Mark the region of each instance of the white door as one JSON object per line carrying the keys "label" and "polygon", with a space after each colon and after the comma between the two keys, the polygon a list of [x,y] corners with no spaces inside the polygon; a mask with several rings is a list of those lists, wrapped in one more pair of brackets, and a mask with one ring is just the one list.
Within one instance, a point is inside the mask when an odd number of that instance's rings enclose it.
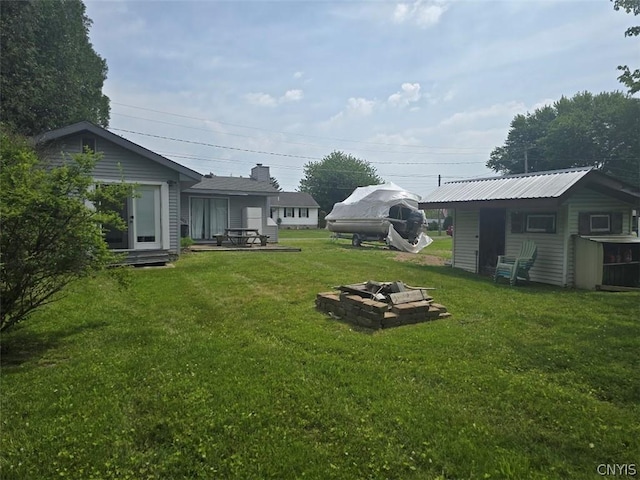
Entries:
{"label": "white door", "polygon": [[136,188],[136,196],[133,200],[133,231],[134,249],[158,249],[162,247],[161,228],[161,198],[159,185],[141,185]]}

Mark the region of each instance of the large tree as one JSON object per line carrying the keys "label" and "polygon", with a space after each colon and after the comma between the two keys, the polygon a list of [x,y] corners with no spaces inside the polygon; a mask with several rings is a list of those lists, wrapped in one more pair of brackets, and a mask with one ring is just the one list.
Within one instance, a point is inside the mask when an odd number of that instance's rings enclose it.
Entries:
{"label": "large tree", "polygon": [[89,40],[89,28],[92,21],[85,15],[85,6],[81,0],[18,0],[0,2],[0,43],[2,47],[0,58],[0,122],[7,124],[22,135],[31,135],[86,119],[106,128],[109,118],[109,99],[101,92],[107,72],[106,62],[94,50]]}
{"label": "large tree", "polygon": [[92,171],[99,157],[89,152],[76,155],[63,165],[53,168],[45,161],[41,160],[25,139],[8,134],[0,127],[0,332],[25,319],[34,310],[57,299],[65,286],[75,280],[100,270],[116,261],[116,257],[109,250],[104,237],[104,229],[108,227],[125,228],[124,222],[117,212],[126,197],[133,195],[132,186],[123,182],[93,189]]}
{"label": "large tree", "polygon": [[343,200],[351,194],[356,187],[383,183],[381,178],[377,174],[376,170],[370,163],[339,151],[334,151],[319,161],[305,164],[304,169],[304,175],[299,184],[298,191],[310,193],[324,212],[328,212],[332,209],[334,204]]}
{"label": "large tree", "polygon": [[[640,69],[631,70],[627,65],[622,65],[617,67],[622,73],[617,79],[626,86],[627,86],[629,95],[640,91]],[[613,0],[615,10],[623,10],[627,13],[631,13],[635,16],[640,15],[640,0]],[[625,32],[626,37],[640,36],[640,26],[635,25],[628,28]]]}
{"label": "large tree", "polygon": [[594,94],[583,92],[569,98],[563,97],[551,106],[546,106],[525,115],[518,115],[513,119],[504,145],[496,148],[491,153],[487,166],[497,172],[515,174],[525,172],[525,161],[529,172],[585,166],[593,166],[611,175],[636,185],[640,185],[640,100],[619,92]]}

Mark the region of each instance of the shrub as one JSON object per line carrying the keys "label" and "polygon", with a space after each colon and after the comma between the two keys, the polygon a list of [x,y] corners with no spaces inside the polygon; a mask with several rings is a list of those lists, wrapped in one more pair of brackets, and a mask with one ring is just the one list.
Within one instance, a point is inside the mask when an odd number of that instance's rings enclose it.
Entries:
{"label": "shrub", "polygon": [[117,259],[104,241],[103,227],[124,228],[124,222],[115,209],[132,193],[133,187],[125,184],[112,184],[104,188],[93,188],[92,171],[100,156],[90,153],[78,154],[67,160],[62,166],[48,167],[24,139],[10,134],[3,129],[0,133],[0,217],[2,227],[0,231],[0,332],[25,319],[34,310],[57,299],[60,291],[73,280],[86,276],[115,263]]}

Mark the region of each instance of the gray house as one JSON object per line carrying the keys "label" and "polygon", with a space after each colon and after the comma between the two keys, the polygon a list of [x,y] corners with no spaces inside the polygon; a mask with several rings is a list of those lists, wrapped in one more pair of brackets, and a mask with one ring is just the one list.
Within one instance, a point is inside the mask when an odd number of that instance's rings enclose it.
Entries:
{"label": "gray house", "polygon": [[200,182],[183,190],[181,196],[181,206],[182,236],[189,236],[198,243],[211,242],[217,234],[222,234],[226,228],[255,228],[263,235],[269,235],[269,242],[278,242],[278,226],[268,215],[270,208],[270,199],[279,193],[270,183],[270,168],[259,163],[252,168],[250,177],[229,177],[210,174],[204,176]]}
{"label": "gray house", "polygon": [[128,200],[122,205],[121,216],[129,226],[125,232],[115,231],[107,232],[106,241],[113,250],[127,252],[129,263],[151,263],[167,261],[170,257],[180,255],[180,228],[179,213],[181,209],[181,191],[198,183],[203,175],[93,124],[85,121],[45,133],[34,139],[38,147],[52,164],[59,164],[69,155],[82,152],[85,147],[101,154],[102,158],[95,167],[94,174],[96,185],[123,181],[137,184],[137,196]]}
{"label": "gray house", "polygon": [[279,192],[276,197],[272,198],[271,203],[270,217],[277,222],[279,218],[281,228],[291,228],[295,229],[306,228],[318,228],[318,217],[319,205],[308,192]]}
{"label": "gray house", "polygon": [[[523,241],[529,239],[536,243],[539,255],[530,271],[531,280],[554,285],[593,288],[603,285],[640,287],[640,240],[632,231],[632,212],[640,203],[640,191],[622,182],[591,168],[575,168],[565,170],[538,172],[529,174],[504,176],[446,183],[427,196],[419,204],[421,209],[446,208],[454,215],[453,267],[476,273],[492,273],[495,267],[498,254],[512,256],[517,254]],[[584,276],[589,272],[589,280]]]}
{"label": "gray house", "polygon": [[103,156],[94,169],[95,184],[105,184],[123,181],[136,184],[136,195],[122,204],[121,215],[129,227],[123,232],[115,230],[106,232],[106,240],[111,249],[127,253],[127,263],[137,264],[165,262],[180,253],[180,237],[192,236],[198,242],[210,242],[216,234],[223,233],[225,228],[252,227],[269,236],[269,241],[277,241],[277,224],[268,217],[270,197],[279,194],[270,182],[269,167],[258,164],[252,169],[250,178],[224,177],[201,174],[89,122],[82,122],[48,132],[34,138],[39,149],[51,164],[60,164],[70,155],[82,152],[86,146]]}

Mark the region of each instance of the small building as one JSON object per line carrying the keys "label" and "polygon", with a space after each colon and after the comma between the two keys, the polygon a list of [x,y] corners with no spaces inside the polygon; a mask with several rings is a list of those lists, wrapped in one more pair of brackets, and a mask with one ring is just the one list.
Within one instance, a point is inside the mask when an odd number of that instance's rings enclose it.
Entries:
{"label": "small building", "polygon": [[301,192],[279,192],[277,196],[272,198],[271,203],[270,218],[277,222],[281,228],[301,229],[318,227],[318,219],[319,205],[309,193]]}
{"label": "small building", "polygon": [[454,218],[453,254],[452,266],[471,272],[490,274],[494,271],[498,255],[516,256],[524,239],[533,240],[537,246],[537,258],[530,272],[531,281],[555,285],[588,288],[611,285],[631,287],[640,287],[640,240],[632,231],[632,212],[640,203],[640,191],[593,168],[575,168],[571,169],[494,177],[445,183],[422,200],[419,205],[421,209],[447,208]]}

